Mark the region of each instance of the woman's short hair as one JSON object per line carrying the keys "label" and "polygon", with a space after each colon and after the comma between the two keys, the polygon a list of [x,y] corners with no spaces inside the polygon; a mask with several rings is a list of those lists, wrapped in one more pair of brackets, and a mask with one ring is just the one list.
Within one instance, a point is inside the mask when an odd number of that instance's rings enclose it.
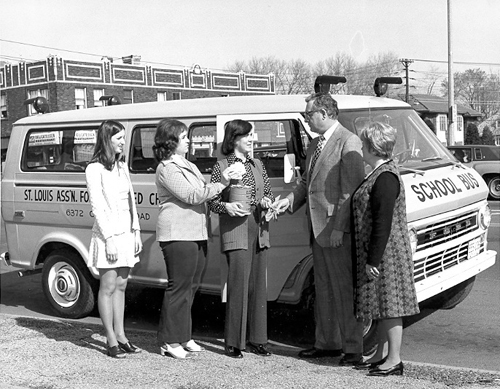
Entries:
{"label": "woman's short hair", "polygon": [[397,131],[391,126],[380,122],[371,122],[361,131],[360,137],[364,144],[369,147],[370,152],[379,157],[388,159],[393,157],[392,156],[396,140]]}
{"label": "woman's short hair", "polygon": [[236,119],[226,123],[225,128],[225,132],[223,142],[222,141],[221,153],[226,156],[230,154],[234,151],[235,142],[238,137],[244,136],[250,133],[252,129],[252,125],[248,122],[240,119]]}
{"label": "woman's short hair", "polygon": [[306,98],[306,102],[313,101],[313,105],[316,109],[325,111],[328,117],[333,119],[337,119],[339,111],[337,102],[333,98],[330,93],[326,92],[319,92],[310,95]]}
{"label": "woman's short hair", "polygon": [[102,122],[98,128],[97,133],[96,144],[94,150],[93,156],[89,163],[100,162],[107,170],[111,171],[116,161],[125,162],[125,157],[124,153],[116,154],[111,143],[111,138],[118,133],[125,130],[124,126],[118,122],[110,120],[107,120]]}
{"label": "woman's short hair", "polygon": [[187,126],[183,123],[177,120],[171,119],[162,119],[157,126],[154,140],[155,144],[153,147],[154,156],[159,161],[169,159],[175,152],[178,146],[180,134],[185,131],[187,131]]}

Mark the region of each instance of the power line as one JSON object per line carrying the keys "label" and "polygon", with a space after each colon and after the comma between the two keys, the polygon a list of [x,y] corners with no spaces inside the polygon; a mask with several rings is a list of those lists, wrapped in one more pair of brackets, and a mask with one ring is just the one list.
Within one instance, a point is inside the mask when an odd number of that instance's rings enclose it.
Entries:
{"label": "power line", "polygon": [[[500,63],[485,63],[475,62],[457,61],[453,61],[454,64],[474,65],[487,66],[500,66]],[[414,59],[414,61],[424,62],[443,63],[447,64],[448,62],[449,61],[441,60],[434,60],[418,59]]]}

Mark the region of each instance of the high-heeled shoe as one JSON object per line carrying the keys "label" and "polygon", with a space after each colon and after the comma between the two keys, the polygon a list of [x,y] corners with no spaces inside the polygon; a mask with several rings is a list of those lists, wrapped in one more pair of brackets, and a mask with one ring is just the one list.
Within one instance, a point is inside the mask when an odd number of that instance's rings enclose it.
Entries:
{"label": "high-heeled shoe", "polygon": [[179,359],[189,359],[192,355],[186,351],[181,345],[174,347],[168,344],[164,344],[164,345],[160,347],[160,355],[164,356],[168,355],[174,358]]}
{"label": "high-heeled shoe", "polygon": [[382,369],[378,366],[373,369],[369,371],[368,376],[382,376],[399,375],[403,375],[404,366],[402,360],[401,362],[387,369]]}
{"label": "high-heeled shoe", "polygon": [[359,370],[373,369],[382,364],[387,360],[387,356],[376,362],[369,362],[365,361],[358,363],[355,367],[354,365],[354,369]]}
{"label": "high-heeled shoe", "polygon": [[118,345],[110,347],[111,346],[107,345],[107,355],[113,358],[120,359],[121,359],[125,358],[125,354],[122,352],[118,346]]}
{"label": "high-heeled shoe", "polygon": [[200,352],[205,350],[204,348],[199,345],[193,340],[192,339],[187,342],[181,343],[181,345],[186,351],[191,352]]}
{"label": "high-heeled shoe", "polygon": [[129,341],[125,343],[120,343],[122,342],[118,341],[118,345],[120,349],[127,353],[141,353],[139,352],[143,351],[134,345]]}

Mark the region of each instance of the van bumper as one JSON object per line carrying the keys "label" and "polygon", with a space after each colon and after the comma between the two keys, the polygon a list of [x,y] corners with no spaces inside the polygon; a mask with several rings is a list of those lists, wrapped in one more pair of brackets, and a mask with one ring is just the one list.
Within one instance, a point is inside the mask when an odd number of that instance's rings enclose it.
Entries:
{"label": "van bumper", "polygon": [[421,302],[442,292],[482,272],[495,264],[496,260],[497,251],[487,250],[482,253],[447,270],[443,273],[439,273],[419,282],[415,284],[417,291],[418,301]]}
{"label": "van bumper", "polygon": [[0,254],[0,262],[7,266],[12,266],[12,264],[10,260],[10,256],[8,252],[5,252]]}

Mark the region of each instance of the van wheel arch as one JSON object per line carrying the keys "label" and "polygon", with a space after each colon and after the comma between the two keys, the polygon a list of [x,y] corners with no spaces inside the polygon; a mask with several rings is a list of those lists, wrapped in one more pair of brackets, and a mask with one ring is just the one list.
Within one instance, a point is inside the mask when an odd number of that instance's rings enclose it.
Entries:
{"label": "van wheel arch", "polygon": [[51,252],[46,256],[42,270],[42,286],[44,293],[52,308],[59,316],[74,319],[84,317],[90,314],[94,309],[97,300],[98,282],[90,273],[82,258],[74,250],[66,249],[58,249]]}

